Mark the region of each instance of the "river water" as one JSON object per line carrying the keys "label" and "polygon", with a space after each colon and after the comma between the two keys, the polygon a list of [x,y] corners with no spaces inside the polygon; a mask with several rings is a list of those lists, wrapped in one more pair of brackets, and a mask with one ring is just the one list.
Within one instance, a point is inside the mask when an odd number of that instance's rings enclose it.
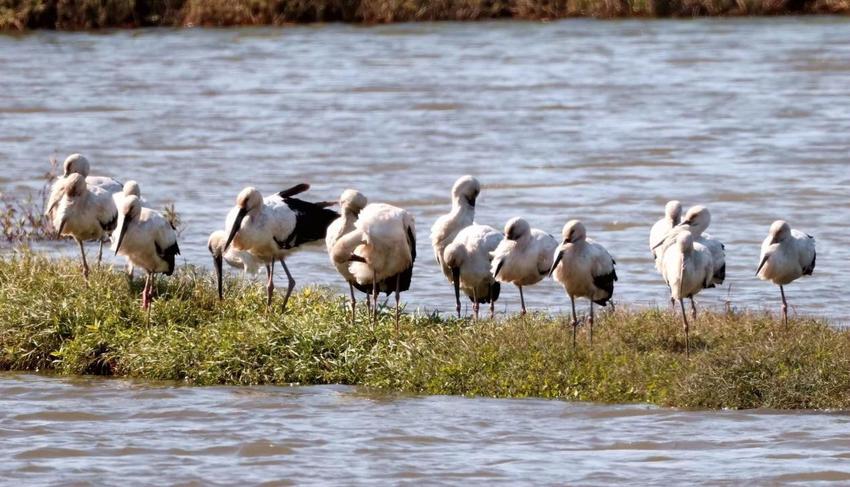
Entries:
{"label": "river water", "polygon": [[[437,216],[448,211],[450,186],[460,174],[477,175],[485,186],[477,208],[477,221],[501,228],[511,216],[524,216],[535,226],[556,234],[569,218],[583,218],[591,236],[607,246],[619,263],[616,301],[632,305],[666,303],[667,289],[653,268],[647,244],[649,226],[660,217],[667,199],[708,205],[714,216],[709,232],[727,244],[729,285],[700,295],[703,304],[719,308],[727,299],[737,308],[778,310],[779,290],[754,278],[760,243],[773,219],[782,218],[818,238],[818,266],[815,276],[790,286],[787,292],[795,313],[828,316],[841,323],[850,318],[850,303],[841,292],[850,285],[850,242],[846,230],[850,160],[850,18],[817,17],[675,21],[614,21],[574,20],[549,23],[499,22],[230,29],[149,30],[84,33],[41,32],[0,38],[0,190],[14,193],[38,186],[48,158],[78,151],[90,156],[94,172],[138,180],[150,207],[173,201],[187,225],[180,241],[184,262],[209,265],[205,237],[220,227],[240,188],[253,184],[267,195],[303,180],[314,185],[307,197],[334,201],[345,187],[358,188],[374,201],[388,202],[410,209],[417,219],[420,257],[411,291],[405,298],[409,308],[453,310],[453,293],[433,261],[427,231]],[[288,260],[299,285],[318,283],[343,287],[321,246],[297,253]],[[526,291],[529,307],[557,312],[569,308],[562,290],[551,280]],[[506,288],[499,311],[516,311],[518,291]],[[74,256],[77,248],[68,241],[54,247]]]}
{"label": "river water", "polygon": [[216,485],[270,482],[331,485],[379,483],[444,484],[566,484],[717,485],[850,482],[850,418],[847,414],[755,412],[688,412],[638,405],[612,406],[539,400],[497,400],[480,398],[389,396],[345,386],[283,387],[191,387],[97,378],[64,379],[22,374],[1,374],[0,379],[0,440],[5,448],[0,477],[8,482],[129,485],[172,484]]}
{"label": "river water", "polygon": [[[335,200],[344,188],[357,187],[373,200],[405,206],[417,217],[420,256],[411,290],[404,298],[409,308],[452,310],[452,293],[433,262],[426,235],[432,222],[448,209],[448,190],[456,177],[471,172],[484,183],[476,220],[500,227],[517,214],[554,234],[571,217],[585,220],[591,236],[606,245],[619,262],[616,301],[636,307],[666,302],[666,290],[649,257],[646,234],[669,198],[709,205],[714,217],[710,232],[727,243],[729,286],[699,295],[705,306],[776,310],[779,291],[753,278],[760,243],[773,219],[782,218],[818,238],[818,267],[814,276],[788,287],[792,310],[845,323],[850,317],[847,226],[850,149],[850,18],[777,18],[675,21],[568,21],[548,23],[500,22],[236,29],[148,30],[89,33],[41,32],[0,38],[0,191],[18,195],[39,188],[48,157],[83,152],[97,173],[138,180],[150,207],[173,201],[187,224],[180,241],[183,262],[207,265],[206,235],[219,227],[240,188],[252,184],[268,194],[305,180],[313,185],[310,198]],[[634,483],[850,482],[850,424],[846,415],[756,412],[689,412],[641,406],[608,406],[550,401],[387,396],[347,387],[196,388],[102,379],[68,379],[9,374],[0,376],[0,442],[5,446],[0,479],[25,483],[125,480],[143,484],[162,476],[174,482],[205,484],[284,480],[329,484],[380,482]],[[342,286],[320,246],[297,253],[288,260],[298,282]],[[558,312],[568,304],[555,284],[548,281],[525,292],[530,308]],[[505,289],[499,309],[513,311],[519,305],[516,290]],[[74,256],[75,246],[61,242],[47,248]]]}

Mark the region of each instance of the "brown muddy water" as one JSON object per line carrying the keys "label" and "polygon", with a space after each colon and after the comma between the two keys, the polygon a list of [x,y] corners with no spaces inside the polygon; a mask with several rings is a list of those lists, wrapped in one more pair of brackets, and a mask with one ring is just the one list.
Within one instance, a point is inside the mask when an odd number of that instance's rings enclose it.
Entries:
{"label": "brown muddy water", "polygon": [[[417,219],[420,257],[407,308],[451,310],[453,295],[433,261],[427,238],[431,223],[448,209],[448,190],[456,177],[471,172],[484,183],[476,220],[500,227],[517,214],[554,234],[570,218],[580,218],[619,261],[616,301],[636,307],[666,302],[667,290],[653,269],[646,237],[668,198],[709,205],[714,217],[710,232],[727,243],[729,286],[699,295],[704,306],[778,309],[778,289],[754,279],[760,242],[773,219],[782,218],[817,237],[819,256],[815,276],[788,287],[793,310],[846,323],[850,310],[844,291],[850,284],[850,238],[847,233],[850,148],[850,18],[785,18],[677,21],[593,21],[409,24],[373,27],[317,26],[291,28],[152,30],[0,36],[0,191],[18,194],[37,188],[48,157],[79,151],[89,156],[95,172],[138,181],[150,207],[174,201],[187,224],[180,242],[185,263],[208,265],[206,235],[220,227],[239,189],[253,184],[267,194],[302,181],[311,182],[313,199],[335,199],[344,188],[357,187],[371,198],[409,208]],[[688,412],[637,405],[615,406],[548,401],[388,396],[348,387],[183,387],[117,380],[0,374],[0,479],[18,483],[94,483],[149,484],[158,479],[200,485],[289,481],[312,484],[412,483],[667,484],[813,483],[823,481],[850,483],[850,422],[844,413]],[[288,261],[300,286],[315,283],[342,287],[321,246],[295,253]],[[526,290],[529,307],[554,312],[568,309],[562,290],[550,281]],[[499,309],[517,310],[517,291],[505,288]],[[47,245],[51,251],[76,256],[74,244]]]}
{"label": "brown muddy water", "polygon": [[[666,303],[667,289],[653,268],[647,243],[648,231],[669,198],[709,206],[714,216],[709,232],[727,244],[729,285],[699,295],[705,306],[779,310],[779,290],[754,278],[760,243],[773,219],[783,218],[817,238],[819,256],[815,276],[792,285],[787,290],[794,313],[828,316],[843,323],[850,315],[850,304],[842,292],[850,285],[850,238],[847,233],[850,148],[850,18],[792,18],[673,21],[610,21],[574,20],[549,23],[501,22],[271,28],[115,31],[94,34],[45,32],[0,37],[0,190],[14,193],[37,187],[49,156],[79,152],[89,155],[95,172],[139,181],[149,205],[158,208],[173,200],[188,225],[180,240],[183,262],[209,265],[205,237],[220,227],[240,188],[252,184],[268,195],[302,180],[314,185],[309,197],[334,201],[345,187],[359,188],[373,201],[389,202],[410,209],[417,219],[420,259],[414,273],[413,291],[404,296],[409,308],[452,310],[453,293],[435,265],[427,231],[437,216],[448,211],[450,186],[460,174],[476,174],[484,184],[476,221],[501,228],[511,216],[524,216],[535,226],[556,234],[569,218],[583,218],[591,236],[607,246],[619,263],[615,301],[635,305]],[[321,246],[295,253],[288,261],[299,285],[317,283],[343,287]],[[557,312],[569,308],[562,290],[551,280],[526,291],[529,307]],[[518,291],[505,288],[499,311],[517,309]],[[77,248],[68,242],[53,248],[74,256]]]}
{"label": "brown muddy water", "polygon": [[343,386],[285,387],[190,387],[100,378],[55,378],[25,374],[0,374],[0,438],[4,452],[0,478],[15,484],[212,485],[253,485],[266,482],[326,485],[393,484],[568,484],[707,485],[850,483],[850,417],[845,413],[687,412],[640,405],[612,406],[539,400],[497,400],[480,398],[391,396]]}

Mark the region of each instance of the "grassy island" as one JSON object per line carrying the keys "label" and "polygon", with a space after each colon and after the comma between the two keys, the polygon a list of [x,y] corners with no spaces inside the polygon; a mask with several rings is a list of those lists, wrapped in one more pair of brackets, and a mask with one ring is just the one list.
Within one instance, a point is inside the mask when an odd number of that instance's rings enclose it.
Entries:
{"label": "grassy island", "polygon": [[680,319],[663,309],[619,309],[597,319],[592,350],[581,327],[577,349],[573,350],[567,318],[536,315],[473,322],[411,312],[404,314],[400,331],[396,336],[391,312],[387,311],[373,328],[362,311],[352,327],[344,298],[325,289],[303,288],[293,296],[286,314],[267,309],[261,285],[229,280],[224,304],[218,301],[212,277],[205,269],[182,268],[173,278],[161,279],[150,316],[139,308],[140,281],[130,283],[126,275],[105,267],[95,269],[86,284],[75,260],[55,260],[25,250],[0,258],[0,370],[54,371],[63,374],[94,374],[183,381],[193,384],[349,384],[416,393],[505,397],[536,397],[605,402],[642,402],[688,408],[850,408],[850,331],[833,328],[821,319],[795,319],[786,327],[767,314],[704,313],[692,328],[690,360],[686,359]]}

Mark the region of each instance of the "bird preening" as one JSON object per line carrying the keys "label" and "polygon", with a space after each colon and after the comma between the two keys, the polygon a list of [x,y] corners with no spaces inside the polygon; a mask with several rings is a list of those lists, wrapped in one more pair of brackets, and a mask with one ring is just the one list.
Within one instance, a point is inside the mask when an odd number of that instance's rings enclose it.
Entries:
{"label": "bird preening", "polygon": [[[394,324],[399,331],[401,294],[411,288],[417,252],[415,219],[409,211],[388,203],[370,203],[365,195],[354,189],[343,190],[337,201],[308,201],[300,198],[311,186],[303,182],[265,196],[255,187],[245,187],[237,196],[220,229],[211,233],[206,243],[212,259],[218,300],[225,300],[224,264],[242,271],[242,276],[255,275],[261,265],[266,269],[266,304],[272,306],[274,294],[274,266],[279,263],[289,281],[281,304],[284,312],[296,283],[286,260],[308,244],[323,241],[331,264],[349,287],[351,324],[356,325],[357,292],[365,294],[370,323],[378,321],[378,298],[381,293],[395,296]],[[560,240],[544,230],[533,228],[524,217],[511,218],[499,229],[476,221],[476,209],[483,187],[475,177],[468,175],[458,178],[450,189],[450,210],[436,220],[429,231],[436,262],[446,279],[445,294],[458,318],[463,318],[461,294],[472,304],[472,319],[479,319],[481,304],[489,305],[491,319],[495,317],[495,302],[505,295],[501,284],[512,284],[517,288],[521,315],[528,313],[524,291],[549,277],[562,286],[570,302],[573,348],[580,319],[575,306],[578,298],[588,299],[588,339],[592,347],[595,307],[611,305],[618,274],[615,260],[606,248],[588,237],[584,222],[572,218],[562,227]],[[91,165],[86,157],[73,153],[63,163],[63,175],[51,186],[45,214],[59,235],[73,238],[79,247],[83,277],[90,274],[84,243],[111,241],[114,252],[127,258],[131,279],[133,267],[146,273],[141,306],[150,311],[157,274],[172,275],[180,250],[177,231],[162,214],[144,206],[139,185],[131,179],[123,183],[110,177],[90,175]],[[650,227],[649,244],[655,266],[667,286],[674,313],[680,314],[685,338],[685,353],[689,356],[691,327],[698,319],[695,297],[704,290],[721,286],[726,278],[726,245],[706,232],[713,218],[707,206],[696,205],[683,212],[682,202],[673,199],[665,205],[663,217]],[[788,324],[788,305],[784,287],[801,277],[813,274],[816,258],[815,239],[779,219],[772,224],[762,244],[755,275],[780,287],[782,322]],[[691,300],[691,313],[685,311],[685,299]]]}

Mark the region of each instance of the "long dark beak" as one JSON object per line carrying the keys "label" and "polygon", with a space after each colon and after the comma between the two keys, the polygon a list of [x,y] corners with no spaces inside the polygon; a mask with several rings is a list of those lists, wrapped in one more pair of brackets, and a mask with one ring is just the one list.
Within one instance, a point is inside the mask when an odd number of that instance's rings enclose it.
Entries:
{"label": "long dark beak", "polygon": [[243,208],[240,208],[237,214],[236,218],[232,227],[230,230],[228,238],[224,247],[223,252],[227,250],[240,229],[243,220],[247,214],[247,210]]}
{"label": "long dark beak", "polygon": [[62,219],[58,230],[57,235],[61,236],[66,223],[66,219]]}
{"label": "long dark beak", "polygon": [[132,219],[129,215],[125,215],[125,217],[123,218],[115,251],[116,255],[118,251],[119,251],[127,230],[128,225]]}
{"label": "long dark beak", "polygon": [[758,267],[756,272],[756,276],[758,276],[764,265],[765,265],[769,258],[769,255],[765,255],[761,261]]}
{"label": "long dark beak", "polygon": [[563,257],[563,250],[560,250],[556,256],[548,275],[550,277],[552,276],[555,270],[561,261]]}
{"label": "long dark beak", "polygon": [[460,290],[460,285],[459,281],[460,277],[460,267],[452,267],[451,270],[455,296],[456,298],[456,309],[458,314],[458,318],[462,317],[461,316]]}
{"label": "long dark beak", "polygon": [[218,296],[220,301],[223,300],[223,274],[222,276],[223,268],[223,258],[220,254],[219,256],[213,256],[214,267],[217,283]]}
{"label": "long dark beak", "polygon": [[472,197],[467,197],[467,200],[470,206],[474,208],[476,204],[477,195]]}
{"label": "long dark beak", "polygon": [[665,237],[658,242],[655,246],[653,246],[651,250],[653,251],[659,247],[664,244],[664,243],[667,239],[666,235]]}

